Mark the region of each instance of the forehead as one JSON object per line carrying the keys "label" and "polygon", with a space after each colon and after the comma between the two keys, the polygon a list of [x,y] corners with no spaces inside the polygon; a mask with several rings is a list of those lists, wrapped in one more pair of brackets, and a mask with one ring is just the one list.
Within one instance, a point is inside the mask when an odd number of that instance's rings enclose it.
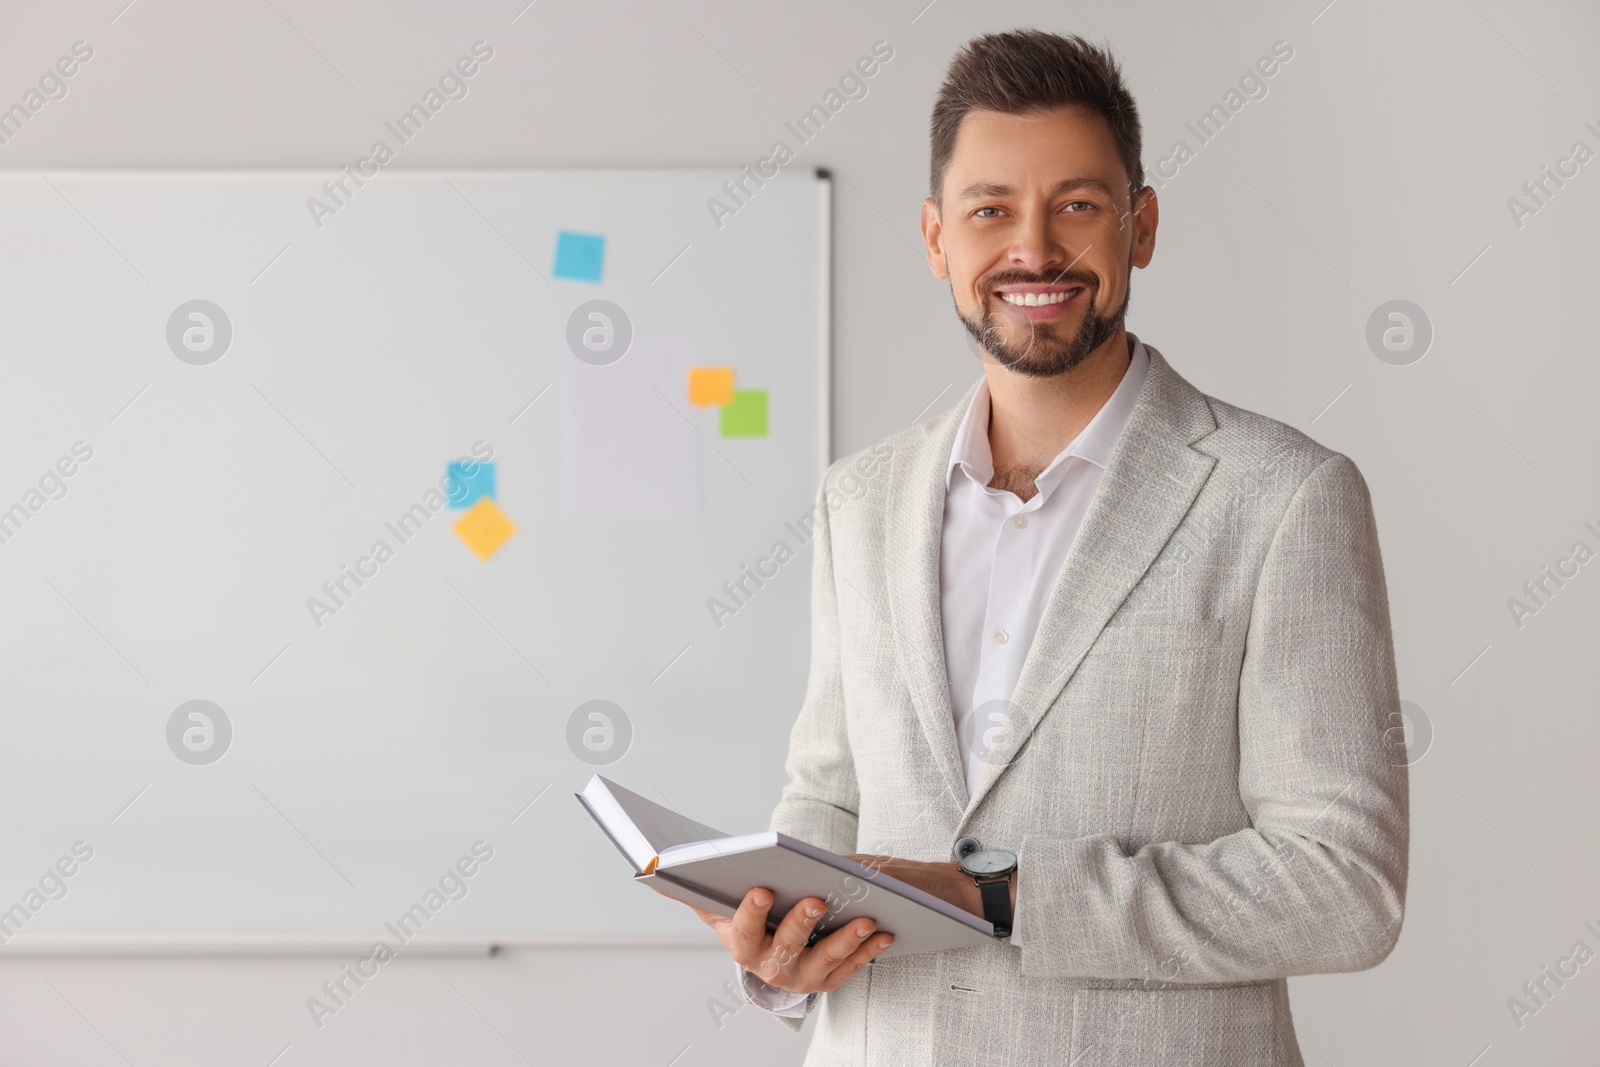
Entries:
{"label": "forehead", "polygon": [[946,195],[977,180],[1053,181],[1070,174],[1094,174],[1113,186],[1128,181],[1107,122],[1096,112],[1079,106],[1021,115],[974,109],[963,117],[945,179]]}

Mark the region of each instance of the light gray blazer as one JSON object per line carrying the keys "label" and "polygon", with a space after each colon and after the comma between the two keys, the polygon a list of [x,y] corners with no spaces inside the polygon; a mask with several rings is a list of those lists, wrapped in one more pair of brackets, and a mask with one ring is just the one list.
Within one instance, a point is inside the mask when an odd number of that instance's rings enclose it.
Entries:
{"label": "light gray blazer", "polygon": [[1408,789],[1385,580],[1368,489],[1354,463],[1287,426],[1201,394],[1149,344],[1150,370],[1048,602],[1016,687],[1008,721],[969,800],[948,695],[941,629],[939,565],[946,468],[953,437],[978,383],[956,407],[830,466],[818,495],[809,688],[791,734],[786,784],[770,827],[830,849],[946,862],[963,834],[1019,853],[1019,942],[881,960],[820,999],[807,1065],[1003,1064],[1087,1067],[1300,1067],[1285,976],[1372,968],[1388,955],[1400,934],[1407,872]]}

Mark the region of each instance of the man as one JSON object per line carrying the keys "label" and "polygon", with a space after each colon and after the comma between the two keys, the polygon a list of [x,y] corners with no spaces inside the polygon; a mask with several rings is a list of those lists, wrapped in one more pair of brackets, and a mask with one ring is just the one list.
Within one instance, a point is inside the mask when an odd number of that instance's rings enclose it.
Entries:
{"label": "man", "polygon": [[[818,500],[811,671],[772,828],[862,860],[1014,930],[994,946],[875,959],[893,938],[860,919],[805,947],[823,900],[804,901],[766,934],[767,891],[752,890],[731,920],[696,910],[730,948],[751,999],[798,1031],[807,1012],[819,1013],[808,1064],[1300,1065],[1285,976],[1368,968],[1385,959],[1399,937],[1407,872],[1408,786],[1404,762],[1384,742],[1399,710],[1386,590],[1368,489],[1353,462],[1284,425],[1199,393],[1158,352],[1125,330],[1131,270],[1151,262],[1158,219],[1157,197],[1142,181],[1138,112],[1109,54],[1080,40],[1031,31],[979,37],[954,59],[932,115],[932,191],[921,212],[928,262],[984,353],[983,374],[955,408],[886,440],[890,462],[846,508],[828,509],[829,487],[854,471],[855,455],[830,467]],[[957,860],[977,844],[1017,859],[1000,865],[1007,892],[985,894]]]}

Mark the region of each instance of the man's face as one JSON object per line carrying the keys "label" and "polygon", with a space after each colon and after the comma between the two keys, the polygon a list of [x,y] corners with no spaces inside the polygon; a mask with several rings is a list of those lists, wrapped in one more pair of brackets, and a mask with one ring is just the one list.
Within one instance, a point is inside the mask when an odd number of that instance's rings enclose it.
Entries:
{"label": "man's face", "polygon": [[1093,112],[1070,108],[1024,116],[974,110],[964,118],[944,181],[942,212],[930,198],[923,204],[922,227],[930,266],[936,277],[949,278],[958,316],[992,359],[1018,373],[1036,378],[1063,374],[1117,334],[1127,310],[1131,267],[1145,267],[1152,257],[1157,216],[1153,190],[1130,202],[1127,176],[1105,121]]}

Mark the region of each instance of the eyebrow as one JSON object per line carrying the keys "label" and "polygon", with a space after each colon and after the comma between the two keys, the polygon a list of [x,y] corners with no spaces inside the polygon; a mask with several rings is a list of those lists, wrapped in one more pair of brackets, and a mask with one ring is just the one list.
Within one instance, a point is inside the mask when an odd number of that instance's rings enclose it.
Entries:
{"label": "eyebrow", "polygon": [[[1114,198],[1114,192],[1109,184],[1097,177],[1074,177],[1060,180],[1050,191],[1050,195],[1054,196],[1071,190],[1084,188],[1093,189],[1102,193],[1109,198]],[[996,183],[976,183],[963,190],[958,197],[959,203],[977,199],[1006,197],[1014,194],[1014,190],[1009,186]]]}

